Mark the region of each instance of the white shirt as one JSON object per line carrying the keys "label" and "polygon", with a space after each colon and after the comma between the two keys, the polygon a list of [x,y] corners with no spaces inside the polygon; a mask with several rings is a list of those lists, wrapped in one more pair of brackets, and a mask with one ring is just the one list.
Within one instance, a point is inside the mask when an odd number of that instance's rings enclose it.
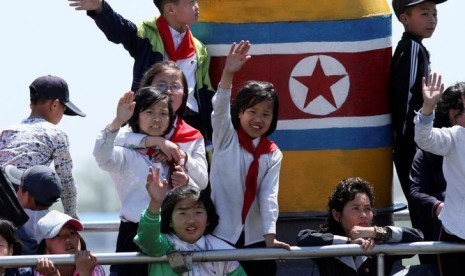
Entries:
{"label": "white shirt", "polygon": [[257,194],[248,214],[244,225],[242,225],[242,211],[245,189],[245,180],[249,166],[253,160],[253,155],[243,149],[239,143],[237,132],[232,125],[230,113],[230,104],[231,90],[219,89],[212,101],[214,110],[212,114],[213,138],[213,146],[214,150],[210,174],[210,183],[212,190],[212,197],[220,217],[219,224],[214,231],[214,235],[231,243],[235,244],[239,238],[243,229],[245,236],[245,245],[264,241],[264,234],[276,234],[276,224],[279,213],[278,203],[279,177],[282,155],[279,149],[271,153],[261,155],[259,159],[259,169],[257,183]]}
{"label": "white shirt", "polygon": [[440,214],[439,218],[448,232],[465,240],[465,144],[465,128],[459,126],[455,126],[448,128],[433,128],[434,113],[428,116],[424,116],[418,113],[414,120],[415,126],[415,141],[420,148],[434,154],[443,156],[443,173],[447,183],[445,195],[444,205]]}

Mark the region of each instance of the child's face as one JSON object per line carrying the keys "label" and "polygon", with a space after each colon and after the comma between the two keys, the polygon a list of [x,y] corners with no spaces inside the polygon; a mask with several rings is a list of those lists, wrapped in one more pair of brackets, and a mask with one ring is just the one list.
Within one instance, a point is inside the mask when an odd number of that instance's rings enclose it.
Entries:
{"label": "child's face", "polygon": [[426,1],[412,7],[409,12],[407,12],[401,15],[401,20],[405,27],[406,31],[410,32],[419,39],[427,38],[431,37],[435,30],[437,23],[437,15],[436,4],[431,1]]}
{"label": "child's face", "polygon": [[263,101],[253,106],[246,109],[242,112],[239,113],[240,124],[242,129],[252,138],[256,138],[266,133],[270,126],[273,119],[273,103],[270,99],[266,101]]}
{"label": "child's face", "polygon": [[179,201],[175,206],[172,215],[171,220],[170,227],[172,227],[176,235],[182,240],[189,243],[193,244],[203,235],[208,224],[207,212],[204,207],[202,203],[187,198]]}
{"label": "child's face", "polygon": [[2,235],[0,235],[0,256],[9,256],[13,255],[13,247],[10,245],[8,243]]}
{"label": "child's face", "polygon": [[166,131],[169,126],[170,117],[169,113],[168,100],[164,100],[155,102],[148,108],[144,110],[139,113],[138,122],[140,132],[152,136],[162,136]]}
{"label": "child's face", "polygon": [[[169,69],[155,76],[152,81],[151,86],[157,87],[164,92],[168,93],[172,102],[173,110],[175,113],[180,107],[182,103],[184,94],[184,89],[182,80],[182,76],[180,72],[173,69]],[[172,89],[175,87],[179,88],[178,90]],[[165,90],[160,88],[165,88]]]}
{"label": "child's face", "polygon": [[66,223],[61,229],[57,236],[53,238],[45,240],[46,244],[46,253],[51,254],[73,254],[81,250],[81,245],[78,232],[71,226]]}
{"label": "child's face", "polygon": [[199,12],[199,6],[197,0],[179,0],[178,4],[174,4],[174,19],[176,20],[178,24],[183,25],[189,25],[198,22]]}
{"label": "child's face", "polygon": [[373,213],[370,198],[364,193],[358,193],[352,201],[347,202],[342,211],[342,213],[338,212],[335,210],[332,211],[333,218],[337,221],[339,221],[346,234],[349,234],[351,229],[355,226],[359,226],[366,227],[371,226],[373,219]]}

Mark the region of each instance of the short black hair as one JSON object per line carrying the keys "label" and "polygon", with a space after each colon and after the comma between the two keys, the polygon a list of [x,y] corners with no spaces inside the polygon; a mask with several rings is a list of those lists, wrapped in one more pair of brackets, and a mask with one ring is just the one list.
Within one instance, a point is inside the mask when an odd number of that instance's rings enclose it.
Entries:
{"label": "short black hair", "polygon": [[273,104],[273,116],[272,121],[269,128],[264,135],[267,136],[271,135],[275,130],[277,126],[278,117],[279,111],[279,100],[278,95],[274,86],[272,83],[261,81],[250,81],[243,86],[235,98],[232,105],[231,110],[231,120],[233,125],[236,130],[240,127],[240,123],[239,114],[249,108],[259,103],[266,101],[271,100]]}
{"label": "short black hair", "polygon": [[207,220],[208,224],[205,230],[204,235],[210,234],[217,226],[219,222],[219,217],[216,212],[216,208],[212,200],[208,191],[204,190],[201,191],[198,187],[190,185],[185,185],[174,188],[170,191],[166,196],[162,203],[161,208],[161,226],[160,231],[166,234],[174,231],[170,225],[173,212],[176,204],[181,200],[188,198],[203,204],[204,207],[207,213]]}
{"label": "short black hair", "polygon": [[166,3],[171,3],[169,2],[177,4],[180,1],[178,0],[153,0],[154,3],[158,10],[159,10],[160,14],[163,14],[163,8]]}
{"label": "short black hair", "polygon": [[150,86],[139,89],[135,94],[134,101],[136,102],[133,114],[128,121],[128,123],[134,133],[140,133],[140,128],[138,123],[139,113],[149,108],[152,104],[167,100],[168,105],[169,115],[170,117],[169,124],[167,129],[163,135],[167,134],[171,130],[174,123],[175,118],[173,110],[172,103],[170,97],[167,93],[161,91],[154,87]]}
{"label": "short black hair", "polygon": [[12,222],[8,220],[2,219],[0,219],[0,234],[6,241],[8,245],[8,246],[12,246],[13,250],[13,255],[21,255],[22,253],[22,247],[23,245],[16,233],[16,228]]}
{"label": "short black hair", "polygon": [[440,100],[437,104],[435,111],[434,127],[440,128],[445,127],[452,127],[450,120],[449,115],[449,110],[454,110],[458,111],[458,115],[462,114],[464,111],[462,96],[463,94],[465,97],[465,82],[458,82],[453,85],[447,88],[443,93]]}
{"label": "short black hair", "polygon": [[370,200],[371,207],[372,205],[373,207],[375,198],[373,186],[369,182],[364,179],[360,177],[349,177],[351,178],[344,179],[340,181],[330,196],[328,201],[327,208],[327,218],[326,223],[319,227],[324,231],[339,235],[345,236],[341,223],[335,220],[332,214],[332,210],[342,213],[345,205],[350,201],[354,200],[357,194],[362,193],[367,195]]}

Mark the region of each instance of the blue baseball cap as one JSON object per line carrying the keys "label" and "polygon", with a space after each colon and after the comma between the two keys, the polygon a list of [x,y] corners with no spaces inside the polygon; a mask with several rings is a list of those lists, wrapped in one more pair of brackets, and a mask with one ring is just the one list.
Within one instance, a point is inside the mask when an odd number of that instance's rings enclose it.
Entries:
{"label": "blue baseball cap", "polygon": [[80,110],[77,106],[72,103],[69,98],[69,92],[68,85],[65,80],[56,76],[48,75],[46,76],[42,76],[34,80],[29,87],[30,91],[30,100],[45,99],[59,99],[66,107],[64,114],[67,115],[73,116],[77,115],[83,117],[87,115]]}
{"label": "blue baseball cap", "polygon": [[5,173],[12,183],[24,187],[22,188],[31,194],[37,203],[46,206],[50,206],[54,203],[57,202],[61,195],[62,191],[62,185],[60,179],[55,171],[53,171],[50,167],[43,165],[37,165],[24,170],[12,165],[7,165],[5,168]]}

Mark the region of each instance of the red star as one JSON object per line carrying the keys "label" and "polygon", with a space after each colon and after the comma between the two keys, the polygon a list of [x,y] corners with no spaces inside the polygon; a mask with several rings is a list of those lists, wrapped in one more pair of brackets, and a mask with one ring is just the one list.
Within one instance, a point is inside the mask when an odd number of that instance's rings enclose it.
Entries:
{"label": "red star", "polygon": [[331,90],[331,86],[337,82],[346,75],[332,75],[328,76],[324,72],[319,59],[318,59],[313,72],[311,76],[293,76],[293,78],[300,82],[308,88],[306,99],[304,106],[305,107],[316,98],[321,95],[323,97],[331,104],[336,108],[337,108],[335,100]]}

